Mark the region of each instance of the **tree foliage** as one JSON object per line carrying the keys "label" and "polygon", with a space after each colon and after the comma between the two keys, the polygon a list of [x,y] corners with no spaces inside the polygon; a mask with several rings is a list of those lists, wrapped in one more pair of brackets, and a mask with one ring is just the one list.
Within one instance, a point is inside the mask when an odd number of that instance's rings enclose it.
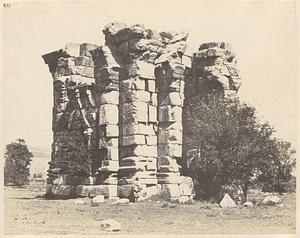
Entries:
{"label": "tree foliage", "polygon": [[30,171],[30,167],[31,159],[33,155],[28,149],[26,144],[25,143],[24,139],[17,139],[16,142],[9,143],[6,147],[5,159],[4,174],[4,184],[6,185],[11,184],[21,186],[28,183],[29,181]]}
{"label": "tree foliage", "polygon": [[261,123],[257,120],[255,108],[247,104],[242,102],[237,98],[225,98],[218,95],[209,95],[200,99],[196,98],[190,104],[186,106],[185,115],[185,124],[184,139],[186,144],[187,160],[195,181],[198,195],[207,198],[215,197],[218,198],[223,188],[229,185],[240,186],[244,194],[244,200],[247,200],[247,192],[250,185],[257,182],[260,176],[268,174],[264,179],[267,184],[273,175],[271,170],[266,170],[270,164],[270,160],[277,164],[282,160],[282,156],[278,152],[278,145],[277,140],[273,137],[274,129],[267,123]]}

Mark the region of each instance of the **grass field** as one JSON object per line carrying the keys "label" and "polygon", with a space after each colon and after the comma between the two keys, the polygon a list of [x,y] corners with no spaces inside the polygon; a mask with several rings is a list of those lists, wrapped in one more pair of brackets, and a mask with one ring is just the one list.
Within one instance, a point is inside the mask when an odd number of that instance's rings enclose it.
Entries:
{"label": "grass field", "polygon": [[259,206],[251,208],[240,207],[231,209],[222,209],[216,204],[211,204],[204,202],[196,202],[191,205],[180,205],[163,207],[163,201],[157,201],[149,200],[136,203],[132,203],[121,205],[113,205],[111,201],[106,201],[98,207],[93,207],[88,204],[79,205],[74,203],[74,199],[62,200],[47,200],[38,196],[44,194],[44,189],[40,186],[28,186],[24,188],[6,187],[4,193],[5,211],[5,228],[4,230],[6,235],[28,234],[36,235],[57,234],[71,234],[84,235],[106,234],[107,232],[101,231],[99,225],[101,220],[111,218],[119,221],[122,225],[122,230],[113,234],[225,234],[264,234],[269,233],[273,234],[277,233],[294,234],[296,227],[296,198],[295,194],[286,194],[282,196],[283,207],[267,207]]}

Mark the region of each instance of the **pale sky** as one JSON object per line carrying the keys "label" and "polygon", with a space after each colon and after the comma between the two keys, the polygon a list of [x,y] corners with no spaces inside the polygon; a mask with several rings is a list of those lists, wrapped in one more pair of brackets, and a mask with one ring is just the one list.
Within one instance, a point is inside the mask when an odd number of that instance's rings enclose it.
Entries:
{"label": "pale sky", "polygon": [[278,137],[292,142],[295,148],[296,136],[296,30],[295,7],[293,2],[229,2],[225,3],[215,2],[193,2],[189,1],[179,2],[174,1],[163,4],[156,2],[137,1],[117,2],[105,2],[99,3],[75,3],[71,4],[55,3],[12,3],[11,7],[4,9],[3,74],[2,80],[4,119],[4,144],[9,143],[17,138],[24,138],[29,145],[50,146],[52,141],[51,125],[52,121],[52,79],[47,67],[44,63],[41,55],[64,47],[66,42],[91,43],[102,45],[104,41],[102,30],[105,25],[113,21],[117,21],[131,24],[142,23],[149,28],[159,30],[175,30],[185,28],[190,29],[188,42],[195,51],[201,43],[213,41],[226,41],[231,43],[233,50],[236,54],[242,79],[242,85],[239,92],[240,97],[255,106],[263,119],[268,121],[276,128]]}

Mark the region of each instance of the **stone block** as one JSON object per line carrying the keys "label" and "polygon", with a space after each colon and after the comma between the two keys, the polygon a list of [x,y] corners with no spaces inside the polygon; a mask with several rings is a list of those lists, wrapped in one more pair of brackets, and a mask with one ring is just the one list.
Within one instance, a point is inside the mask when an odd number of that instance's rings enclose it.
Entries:
{"label": "stone block", "polygon": [[157,97],[157,93],[151,93],[150,98],[150,105],[155,106],[157,107],[158,105]]}
{"label": "stone block", "polygon": [[153,64],[142,61],[137,60],[132,63],[125,66],[128,73],[128,77],[133,77],[138,76],[149,79],[155,79],[154,73],[154,69],[155,67]]}
{"label": "stone block", "polygon": [[151,92],[157,92],[156,85],[156,84],[155,80],[150,80],[150,79],[146,81],[146,91]]}
{"label": "stone block", "polygon": [[63,50],[67,53],[67,55],[76,57],[80,56],[80,44],[70,42],[66,44]]}
{"label": "stone block", "polygon": [[52,195],[62,197],[66,197],[71,196],[73,191],[71,190],[74,190],[74,186],[70,185],[52,185],[51,194]]}
{"label": "stone block", "polygon": [[179,186],[176,184],[162,184],[160,190],[160,194],[162,198],[162,199],[167,200],[169,200],[173,198],[177,198],[180,197],[180,193]]}
{"label": "stone block", "polygon": [[157,136],[146,136],[146,144],[148,145],[152,145],[156,146],[157,144]]}
{"label": "stone block", "polygon": [[[90,185],[92,186],[87,186],[89,187],[89,191],[87,195],[85,196],[94,197],[101,195],[105,197],[106,198],[107,198],[109,194],[108,190],[107,185]],[[86,194],[85,192],[84,194]]]}
{"label": "stone block", "polygon": [[80,55],[83,56],[92,57],[91,53],[90,52],[90,51],[95,49],[99,47],[98,46],[93,44],[85,43],[84,43],[80,45]]}
{"label": "stone block", "polygon": [[193,181],[191,177],[183,176],[181,176],[181,182],[179,186],[180,191],[181,195],[186,196],[191,196],[193,194],[194,190],[194,185]]}
{"label": "stone block", "polygon": [[118,125],[115,125],[107,124],[105,130],[106,128],[106,137],[118,137],[119,135],[119,130]]}
{"label": "stone block", "polygon": [[175,122],[165,122],[159,123],[159,128],[160,128],[167,131],[170,130],[177,130],[181,131],[183,130],[182,121],[177,121]]}
{"label": "stone block", "polygon": [[160,173],[160,171],[157,175],[158,183],[163,184],[180,184],[181,180],[179,172],[170,172]]}
{"label": "stone block", "polygon": [[178,106],[159,106],[158,109],[158,121],[161,122],[169,122],[182,121],[182,107]]}
{"label": "stone block", "polygon": [[142,90],[129,90],[121,93],[121,99],[122,103],[137,102],[150,102],[150,93],[146,91]]}
{"label": "stone block", "polygon": [[139,145],[135,147],[133,151],[133,155],[140,156],[146,156],[153,157],[157,157],[157,147],[155,146],[141,145]]}
{"label": "stone block", "polygon": [[165,130],[159,127],[158,132],[158,143],[161,144],[169,144],[171,143],[182,144],[182,131],[178,130]]}
{"label": "stone block", "polygon": [[82,197],[86,197],[89,196],[89,192],[90,192],[93,186],[89,185],[79,185],[77,186],[76,187],[75,192],[76,196]]}
{"label": "stone block", "polygon": [[107,150],[107,160],[114,160],[118,161],[119,159],[119,149],[117,148],[112,147],[108,147]]}
{"label": "stone block", "polygon": [[123,136],[122,142],[123,146],[134,145],[144,145],[146,143],[145,138],[145,136],[143,135],[132,135],[128,136]]}
{"label": "stone block", "polygon": [[133,102],[131,103],[124,103],[122,106],[123,113],[122,111],[123,121],[126,122],[147,122],[148,120],[147,110],[148,111],[147,103],[141,102]]}
{"label": "stone block", "polygon": [[157,107],[149,105],[148,106],[148,121],[151,122],[156,123],[157,121]]}
{"label": "stone block", "polygon": [[158,186],[154,185],[156,186],[151,186],[144,188],[141,192],[141,198],[140,196],[139,201],[145,199],[152,198],[150,197],[156,196],[160,194],[160,190],[159,190]]}
{"label": "stone block", "polygon": [[182,157],[182,145],[180,144],[158,144],[158,152],[159,156],[163,156],[180,157],[178,158]]}
{"label": "stone block", "polygon": [[124,123],[123,126],[122,131],[123,129],[123,135],[125,136],[137,134],[148,135],[156,135],[156,131],[155,127],[158,127],[154,125],[149,125],[144,123],[130,122],[126,122],[128,123]]}
{"label": "stone block", "polygon": [[111,91],[107,92],[104,92],[99,95],[99,104],[103,105],[106,104],[110,104],[119,105],[119,92],[117,91]]}
{"label": "stone block", "polygon": [[99,168],[99,171],[116,172],[118,172],[119,168],[119,161],[115,160],[103,160],[101,163],[101,168]]}
{"label": "stone block", "polygon": [[104,138],[100,138],[99,141],[99,148],[102,149],[100,148],[113,147],[118,148],[119,144],[119,138],[114,138],[108,137],[110,138],[105,137]]}
{"label": "stone block", "polygon": [[75,60],[75,66],[81,66],[90,67],[94,67],[94,63],[92,59],[92,58],[84,56],[79,56],[81,57],[76,57]]}
{"label": "stone block", "polygon": [[124,80],[122,83],[124,93],[125,92],[129,90],[145,90],[145,80],[142,79],[138,77],[133,77],[135,78],[131,78]]}
{"label": "stone block", "polygon": [[123,186],[118,186],[117,189],[117,196],[121,198],[127,198],[129,197],[132,190],[133,185],[121,185]]}
{"label": "stone block", "polygon": [[57,66],[62,67],[75,66],[75,61],[73,57],[66,58],[62,57],[60,58],[59,58],[57,62]]}
{"label": "stone block", "polygon": [[168,93],[160,94],[159,97],[160,106],[166,105],[178,106],[183,107],[184,95],[183,93],[179,92],[172,92]]}
{"label": "stone block", "polygon": [[109,104],[103,104],[105,105],[101,105],[99,109],[99,125],[112,124],[118,124],[118,118],[119,114],[118,111],[118,107],[117,105]]}

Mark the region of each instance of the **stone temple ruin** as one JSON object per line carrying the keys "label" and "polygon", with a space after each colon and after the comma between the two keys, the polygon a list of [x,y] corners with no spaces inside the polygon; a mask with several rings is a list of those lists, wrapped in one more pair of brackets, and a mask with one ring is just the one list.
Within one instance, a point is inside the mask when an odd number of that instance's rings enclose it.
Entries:
{"label": "stone temple ruin", "polygon": [[[119,23],[110,23],[103,31],[105,38],[105,47],[86,43],[81,44],[69,43],[63,48],[42,56],[49,69],[53,79],[53,93],[54,97],[53,114],[53,135],[52,156],[48,171],[47,194],[57,196],[88,196],[103,195],[108,198],[121,197],[128,197],[136,176],[148,195],[159,194],[168,200],[182,196],[192,196],[192,178],[181,176],[180,164],[184,166],[183,161],[185,120],[183,116],[184,106],[212,90],[218,90],[226,95],[235,94],[240,87],[240,79],[236,65],[235,57],[227,43],[215,42],[201,44],[197,52],[190,53],[186,42],[188,35],[186,31],[174,32],[156,32],[138,24],[131,26]],[[85,168],[84,172],[77,168],[81,165]],[[82,159],[75,161],[74,157]],[[76,149],[83,147],[82,151]]]}

